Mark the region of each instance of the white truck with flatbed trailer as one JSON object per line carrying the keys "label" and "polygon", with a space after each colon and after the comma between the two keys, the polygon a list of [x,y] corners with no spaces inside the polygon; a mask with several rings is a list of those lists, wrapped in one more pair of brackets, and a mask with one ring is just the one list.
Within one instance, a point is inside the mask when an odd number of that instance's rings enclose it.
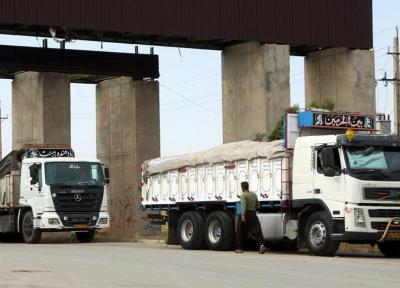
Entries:
{"label": "white truck with flatbed trailer", "polygon": [[92,242],[96,230],[110,227],[110,221],[107,206],[107,194],[108,170],[97,160],[75,158],[73,150],[63,145],[25,145],[22,149],[13,151],[0,162],[0,239],[15,238],[21,236],[26,243],[37,243],[41,240],[42,232],[49,232],[74,231],[79,242]]}
{"label": "white truck with flatbed trailer", "polygon": [[[286,245],[292,249],[305,246],[312,254],[326,256],[335,254],[341,242],[356,243],[365,243],[378,246],[382,253],[389,257],[400,256],[400,137],[379,135],[374,127],[376,119],[369,115],[315,111],[307,111],[285,116],[284,141],[264,142],[245,141],[226,144],[210,150],[178,157],[170,157],[148,160],[143,165],[142,207],[151,212],[150,216],[154,222],[168,221],[168,240],[170,244],[180,244],[187,249],[198,249],[206,246],[213,250],[227,250],[233,247],[235,210],[241,193],[240,186],[241,181],[248,181],[252,192],[256,192],[260,204],[259,217],[265,241],[274,247]],[[161,211],[167,211],[167,216],[159,216]]]}

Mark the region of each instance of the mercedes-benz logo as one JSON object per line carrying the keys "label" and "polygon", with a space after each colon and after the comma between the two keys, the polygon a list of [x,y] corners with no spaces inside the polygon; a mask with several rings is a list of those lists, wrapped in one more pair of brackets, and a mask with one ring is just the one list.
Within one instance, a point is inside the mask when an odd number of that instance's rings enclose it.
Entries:
{"label": "mercedes-benz logo", "polygon": [[78,194],[74,194],[74,196],[73,197],[76,202],[80,202],[82,199],[80,195]]}

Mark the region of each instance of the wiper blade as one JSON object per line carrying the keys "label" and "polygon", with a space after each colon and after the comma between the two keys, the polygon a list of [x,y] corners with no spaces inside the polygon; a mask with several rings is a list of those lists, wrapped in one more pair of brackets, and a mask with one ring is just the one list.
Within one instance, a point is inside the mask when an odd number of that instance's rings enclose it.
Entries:
{"label": "wiper blade", "polygon": [[355,170],[351,170],[351,173],[358,174],[362,174],[375,172],[378,170],[374,169],[370,169],[362,170],[359,169]]}

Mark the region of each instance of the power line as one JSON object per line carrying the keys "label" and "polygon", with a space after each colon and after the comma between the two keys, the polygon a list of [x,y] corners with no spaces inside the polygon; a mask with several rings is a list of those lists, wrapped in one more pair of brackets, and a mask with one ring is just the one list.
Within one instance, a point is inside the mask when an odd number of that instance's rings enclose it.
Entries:
{"label": "power line", "polygon": [[203,105],[203,104],[198,103],[190,98],[187,97],[172,89],[166,86],[160,82],[159,82],[161,87],[162,87],[167,90],[176,95],[183,98],[197,106],[201,107],[206,110],[216,115],[221,116],[222,116],[221,114],[213,110],[208,108],[208,107]]}
{"label": "power line", "polygon": [[[164,86],[171,87],[182,85],[186,84],[200,81],[213,78],[223,76],[220,74],[213,74],[215,75],[210,75],[202,77],[192,79],[184,81],[167,84],[164,84]],[[294,77],[300,75],[304,75],[304,72],[298,72],[296,73],[290,74],[290,77]]]}
{"label": "power line", "polygon": [[189,80],[185,81],[179,82],[168,84],[165,85],[169,87],[176,86],[177,86],[190,83],[196,82],[200,81],[217,77],[221,76],[221,74],[214,74],[216,75],[211,75],[202,77]]}
{"label": "power line", "polygon": [[375,59],[378,59],[389,56],[387,54],[387,53],[380,55],[375,57]]}
{"label": "power line", "polygon": [[304,77],[303,79],[299,79],[295,81],[290,81],[290,84],[296,84],[294,83],[304,82],[305,81]]}
{"label": "power line", "polygon": [[[221,93],[217,92],[215,93],[214,93],[202,96],[190,98],[194,100],[198,99],[202,99],[218,95],[221,95]],[[164,106],[177,104],[181,104],[182,102],[182,100],[177,100],[179,101],[173,101],[165,103],[160,104],[160,106]]]}
{"label": "power line", "polygon": [[373,35],[375,35],[383,33],[391,30],[395,28],[396,28],[396,26],[392,26],[381,30],[379,30],[373,33]]}
{"label": "power line", "polygon": [[[159,111],[166,112],[176,110],[184,109],[192,107],[194,107],[194,105],[185,105],[187,106],[176,107],[168,109],[162,109]],[[220,99],[218,100],[209,101],[198,103],[202,105],[207,104],[209,104],[221,102],[223,101]]]}
{"label": "power line", "polygon": [[389,50],[389,46],[386,46],[381,48],[375,49],[376,48],[373,49],[374,53],[378,52],[379,51],[385,50]]}

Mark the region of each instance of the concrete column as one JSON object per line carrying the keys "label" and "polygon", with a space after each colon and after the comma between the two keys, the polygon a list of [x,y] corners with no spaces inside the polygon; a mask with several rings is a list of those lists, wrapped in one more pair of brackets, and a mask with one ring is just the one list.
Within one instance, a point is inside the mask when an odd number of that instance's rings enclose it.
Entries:
{"label": "concrete column", "polygon": [[141,219],[143,214],[140,207],[141,197],[139,188],[141,181],[141,163],[145,160],[160,156],[160,129],[159,106],[159,83],[154,81],[134,81],[128,76],[104,81],[97,85],[96,92],[97,146],[97,157],[110,168],[109,205],[109,210],[111,217],[110,238],[136,238],[138,234],[143,232],[144,228]]}
{"label": "concrete column", "polygon": [[345,48],[334,48],[311,53],[305,58],[305,88],[306,106],[309,106],[312,102],[321,103],[328,101],[334,102],[336,111],[360,112],[372,114],[376,114],[375,91],[375,80],[374,57],[373,51],[363,50],[352,50]]}
{"label": "concrete column", "polygon": [[222,81],[223,103],[223,139],[224,143],[242,140],[254,140],[257,133],[269,135],[275,127],[276,123],[280,120],[285,109],[289,108],[290,104],[290,90],[289,75],[290,71],[289,62],[289,46],[285,45],[277,45],[253,43],[245,43],[224,49],[222,56]]}
{"label": "concrete column", "polygon": [[12,84],[12,144],[13,150],[18,149],[25,144],[71,144],[70,93],[70,82],[69,75],[56,73],[24,72],[26,73],[17,74]]}

